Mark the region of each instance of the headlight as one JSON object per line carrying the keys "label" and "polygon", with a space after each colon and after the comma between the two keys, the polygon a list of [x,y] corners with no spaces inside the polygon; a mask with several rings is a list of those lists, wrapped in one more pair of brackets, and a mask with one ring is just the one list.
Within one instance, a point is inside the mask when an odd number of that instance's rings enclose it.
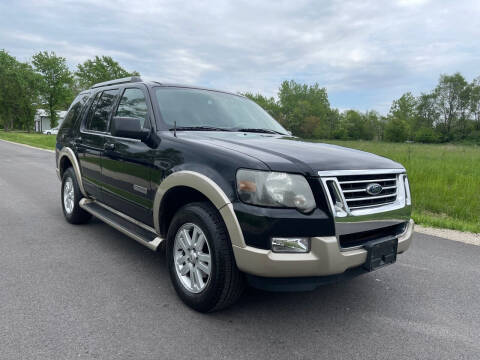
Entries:
{"label": "headlight", "polygon": [[310,187],[304,176],[300,175],[276,172],[249,170],[242,169],[237,172],[237,191],[240,198],[243,202],[255,205],[270,207],[278,207],[295,208],[302,212],[306,213],[312,211],[316,206],[314,198]]}

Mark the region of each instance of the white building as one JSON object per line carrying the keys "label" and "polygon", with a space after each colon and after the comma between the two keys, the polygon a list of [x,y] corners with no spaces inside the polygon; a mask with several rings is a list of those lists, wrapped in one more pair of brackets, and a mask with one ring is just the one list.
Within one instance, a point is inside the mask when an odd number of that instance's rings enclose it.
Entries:
{"label": "white building", "polygon": [[[51,129],[50,124],[50,119],[49,115],[47,111],[43,109],[37,109],[34,119],[35,125],[35,131],[38,132],[42,132],[42,131]],[[56,111],[58,119],[58,125],[61,125],[66,115],[67,111]]]}

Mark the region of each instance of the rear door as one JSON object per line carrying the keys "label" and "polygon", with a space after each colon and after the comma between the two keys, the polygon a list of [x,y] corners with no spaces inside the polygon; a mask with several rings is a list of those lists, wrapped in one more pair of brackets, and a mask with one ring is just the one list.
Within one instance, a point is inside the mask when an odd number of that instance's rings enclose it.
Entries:
{"label": "rear door", "polygon": [[[102,172],[104,187],[103,201],[108,205],[148,225],[153,226],[152,217],[153,199],[150,181],[150,176],[153,159],[151,148],[140,140],[117,137],[106,135]],[[129,85],[121,90],[121,95],[117,107],[113,112],[113,116],[138,118],[145,129],[152,129],[153,122],[152,109],[148,94],[143,84]]]}
{"label": "rear door", "polygon": [[102,156],[104,149],[105,137],[108,127],[112,109],[118,93],[118,89],[109,89],[97,93],[80,129],[79,135],[75,140],[77,150],[85,189],[88,194],[97,199],[102,200],[102,174],[101,170],[102,164]]}

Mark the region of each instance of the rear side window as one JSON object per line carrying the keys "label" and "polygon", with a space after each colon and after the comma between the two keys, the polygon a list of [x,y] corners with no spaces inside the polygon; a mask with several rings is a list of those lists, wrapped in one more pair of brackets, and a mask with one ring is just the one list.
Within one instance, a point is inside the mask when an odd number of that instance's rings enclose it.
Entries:
{"label": "rear side window", "polygon": [[124,92],[122,97],[119,103],[115,116],[122,117],[128,117],[135,118],[139,119],[143,128],[149,128],[150,126],[148,119],[148,113],[146,99],[143,91],[137,88],[127,88]]}
{"label": "rear side window", "polygon": [[62,129],[71,129],[74,125],[79,117],[82,111],[82,110],[88,99],[90,94],[86,93],[87,94],[80,94],[76,97],[72,103],[68,112],[61,126]]}
{"label": "rear side window", "polygon": [[89,130],[101,132],[106,132],[110,115],[118,90],[114,89],[115,90],[107,90],[101,93],[99,99],[97,94],[96,98],[89,112],[85,126],[86,129]]}

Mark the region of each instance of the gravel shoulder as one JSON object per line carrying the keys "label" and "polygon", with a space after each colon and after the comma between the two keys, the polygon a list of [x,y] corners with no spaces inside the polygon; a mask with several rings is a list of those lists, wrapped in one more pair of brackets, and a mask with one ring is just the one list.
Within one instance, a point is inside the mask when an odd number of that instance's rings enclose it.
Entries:
{"label": "gravel shoulder", "polygon": [[473,245],[480,246],[480,234],[476,233],[467,232],[463,232],[455,230],[426,227],[419,225],[415,225],[415,232],[428,235],[435,236],[451,240]]}

